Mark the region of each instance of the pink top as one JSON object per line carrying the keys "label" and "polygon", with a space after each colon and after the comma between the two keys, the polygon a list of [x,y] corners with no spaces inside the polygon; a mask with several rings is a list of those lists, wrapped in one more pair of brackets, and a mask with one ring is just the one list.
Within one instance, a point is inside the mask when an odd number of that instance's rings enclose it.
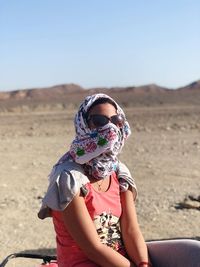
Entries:
{"label": "pink top", "polygon": [[[100,192],[95,190],[90,183],[86,184],[86,188],[88,189],[88,193],[85,197],[85,202],[89,213],[93,221],[99,235],[101,242],[111,247],[124,255],[124,248],[121,237],[119,222],[119,217],[120,219],[122,208],[121,210],[120,194],[119,183],[117,177],[115,173],[111,177],[111,181],[109,189],[105,192]],[[61,216],[61,212],[53,210],[52,214],[54,226],[56,233],[57,251],[57,255],[58,263],[59,267],[98,267],[95,263],[88,259],[67,231]]]}

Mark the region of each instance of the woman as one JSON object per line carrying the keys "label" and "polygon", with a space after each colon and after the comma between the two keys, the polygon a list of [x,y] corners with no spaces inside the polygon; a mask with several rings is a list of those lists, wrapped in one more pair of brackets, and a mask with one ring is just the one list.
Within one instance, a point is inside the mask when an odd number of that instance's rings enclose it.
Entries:
{"label": "woman", "polygon": [[[95,267],[99,266],[106,267],[144,267],[153,266],[150,261],[148,254],[147,246],[138,225],[134,202],[136,197],[137,191],[134,181],[127,167],[119,161],[117,157],[130,133],[130,128],[123,111],[113,99],[104,94],[95,94],[86,98],[81,105],[75,117],[75,124],[76,136],[71,145],[69,150],[58,162],[54,167],[49,178],[50,182],[48,190],[43,200],[43,204],[38,216],[42,219],[48,216],[52,216],[56,234],[58,267]],[[158,249],[154,243],[148,243],[149,249],[154,257],[157,257],[156,252]]]}
{"label": "woman", "polygon": [[71,145],[69,152],[64,155],[54,167],[50,176],[50,184],[46,195],[43,200],[43,206],[38,216],[42,218],[47,216],[48,211],[47,207],[51,209],[57,240],[57,251],[58,263],[60,267],[81,266],[107,266],[111,267],[118,266],[123,267],[136,266],[150,266],[148,255],[147,248],[138,225],[135,211],[134,200],[136,196],[136,189],[135,184],[128,170],[123,164],[118,161],[117,157],[130,133],[130,128],[123,111],[115,101],[108,96],[103,94],[95,94],[97,95],[88,96],[81,105],[78,112],[75,117],[75,122],[76,136]]}

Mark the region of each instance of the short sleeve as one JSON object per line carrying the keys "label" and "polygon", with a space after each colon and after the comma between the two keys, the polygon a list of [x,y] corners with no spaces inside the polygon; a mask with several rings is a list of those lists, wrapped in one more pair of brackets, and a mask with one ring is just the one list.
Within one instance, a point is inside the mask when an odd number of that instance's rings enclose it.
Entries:
{"label": "short sleeve", "polygon": [[39,219],[43,219],[49,216],[50,216],[50,211],[53,210],[61,211],[65,209],[69,204],[82,187],[89,182],[88,178],[84,174],[81,169],[75,168],[72,167],[74,166],[69,165],[64,167],[63,166],[59,166],[55,167],[54,168],[50,175],[49,179],[50,181],[48,189],[44,197],[42,202],[42,206],[38,214]]}
{"label": "short sleeve", "polygon": [[69,204],[80,188],[75,178],[69,172],[65,171],[63,171],[57,178],[54,183],[52,183],[49,187],[47,192],[43,200],[43,203],[49,207],[54,210],[64,210],[68,204]]}
{"label": "short sleeve", "polygon": [[117,174],[119,180],[120,188],[121,192],[125,192],[130,186],[133,192],[134,200],[136,200],[137,194],[137,189],[135,181],[126,165],[121,162],[119,162],[119,164]]}

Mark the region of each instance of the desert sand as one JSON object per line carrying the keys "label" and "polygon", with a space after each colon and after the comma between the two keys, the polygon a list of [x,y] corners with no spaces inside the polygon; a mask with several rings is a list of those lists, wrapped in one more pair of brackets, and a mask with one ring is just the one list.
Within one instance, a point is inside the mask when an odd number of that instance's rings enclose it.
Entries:
{"label": "desert sand", "polygon": [[[138,197],[136,203],[138,218],[143,233],[146,240],[187,237],[200,239],[200,211],[198,198],[200,190],[200,110],[199,105],[179,106],[173,105],[171,106],[141,107],[131,107],[124,109],[132,129],[132,134],[126,144],[120,158],[130,169],[135,178],[138,189]],[[37,213],[40,207],[41,200],[46,190],[48,183],[48,175],[52,166],[68,148],[71,141],[74,136],[73,117],[75,113],[74,109],[65,108],[64,110],[44,111],[5,112],[0,114],[0,208],[0,263],[7,254],[21,251],[37,253],[41,252],[50,254],[55,253],[55,237],[51,219],[41,220],[37,218]],[[16,258],[9,266],[22,266]],[[35,266],[33,261],[23,266]],[[189,200],[189,196],[193,196],[194,200]]]}

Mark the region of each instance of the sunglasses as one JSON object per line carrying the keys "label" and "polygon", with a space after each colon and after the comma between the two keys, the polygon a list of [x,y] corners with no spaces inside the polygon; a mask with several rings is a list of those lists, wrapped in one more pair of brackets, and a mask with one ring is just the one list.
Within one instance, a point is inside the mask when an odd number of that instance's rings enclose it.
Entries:
{"label": "sunglasses", "polygon": [[125,120],[125,117],[119,114],[111,116],[112,117],[108,117],[104,115],[96,114],[92,114],[94,115],[89,115],[88,119],[87,120],[88,122],[92,122],[94,126],[98,128],[98,127],[102,127],[109,123],[110,122],[121,128],[124,124]]}

